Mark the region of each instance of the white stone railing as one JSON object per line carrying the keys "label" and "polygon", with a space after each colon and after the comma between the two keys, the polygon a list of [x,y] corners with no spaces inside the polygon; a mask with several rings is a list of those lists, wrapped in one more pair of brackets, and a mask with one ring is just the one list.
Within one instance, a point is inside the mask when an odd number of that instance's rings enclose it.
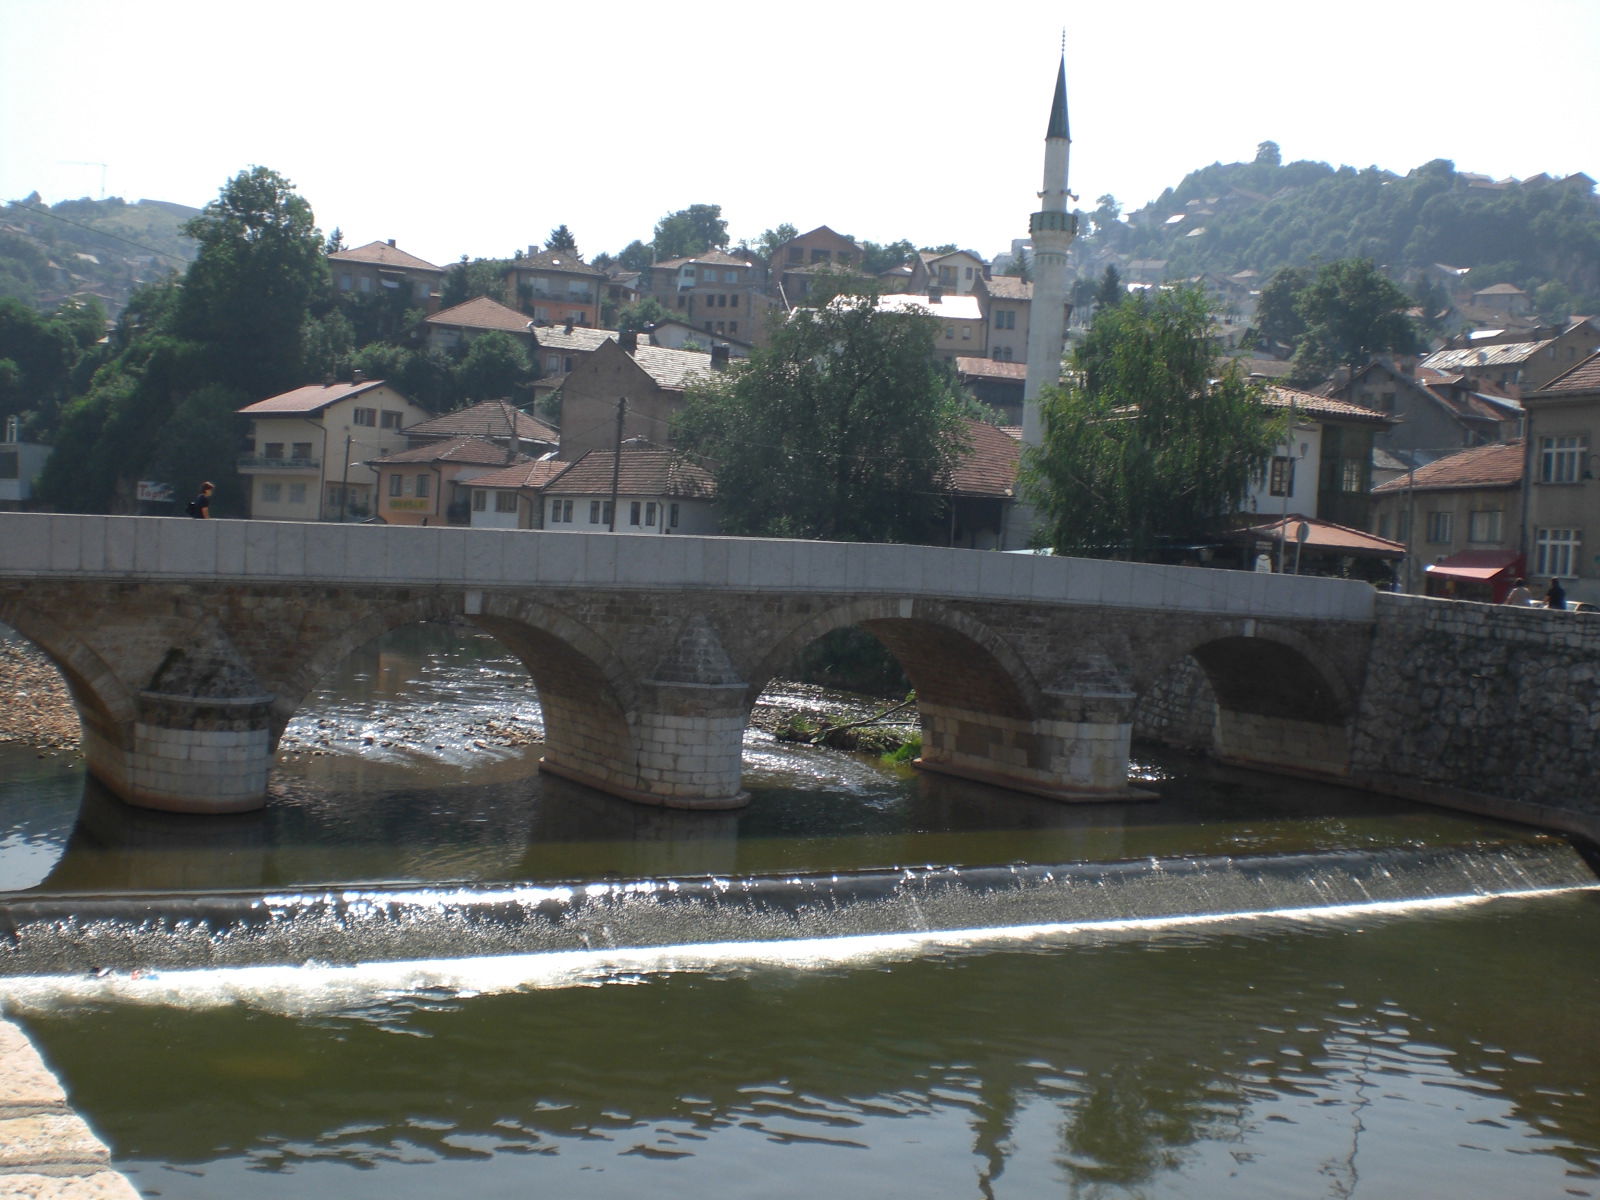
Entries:
{"label": "white stone railing", "polygon": [[281,522],[0,513],[0,578],[28,577],[149,580],[424,585],[484,589],[537,587],[817,592],[1080,605],[1176,611],[1274,619],[1373,620],[1376,591],[1358,581],[920,546],[760,539]]}

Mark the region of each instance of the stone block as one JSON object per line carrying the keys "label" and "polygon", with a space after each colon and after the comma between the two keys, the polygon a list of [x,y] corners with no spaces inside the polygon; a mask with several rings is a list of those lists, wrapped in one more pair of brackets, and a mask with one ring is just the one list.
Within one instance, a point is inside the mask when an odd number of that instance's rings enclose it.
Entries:
{"label": "stone block", "polygon": [[124,1176],[109,1170],[98,1170],[86,1174],[54,1175],[19,1173],[0,1176],[0,1185],[7,1200],[139,1200],[140,1194]]}

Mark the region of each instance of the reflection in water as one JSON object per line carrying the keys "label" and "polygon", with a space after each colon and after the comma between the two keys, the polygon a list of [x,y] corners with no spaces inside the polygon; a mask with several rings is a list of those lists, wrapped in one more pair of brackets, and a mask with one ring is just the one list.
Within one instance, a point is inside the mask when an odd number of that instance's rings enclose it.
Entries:
{"label": "reflection in water", "polygon": [[[304,968],[82,979],[68,985],[0,986],[0,1004],[25,1022],[85,1113],[147,1194],[173,1198],[663,1197],[966,1196],[1600,1196],[1600,911],[1591,892],[1433,912],[1257,919],[1203,928],[1085,931],[917,946],[895,941],[746,955],[582,954],[374,971]],[[25,780],[0,757],[0,878],[38,898],[74,893],[303,890],[320,883],[514,884],[1081,861],[1122,863],[1153,857],[1348,854],[1364,871],[1473,853],[1541,853],[1549,844],[1490,822],[1176,760],[1153,766],[1161,798],[1152,804],[1067,806],[762,739],[746,742],[750,809],[713,815],[645,809],[532,773],[539,747],[487,743],[481,710],[448,697],[525,685],[490,642],[457,663],[419,650],[407,666],[426,686],[398,686],[367,658],[351,661],[384,695],[350,700],[336,680],[300,720],[307,738],[281,762],[272,805],[261,813],[203,819],[129,810],[56,766]],[[430,703],[425,739],[388,737]]]}

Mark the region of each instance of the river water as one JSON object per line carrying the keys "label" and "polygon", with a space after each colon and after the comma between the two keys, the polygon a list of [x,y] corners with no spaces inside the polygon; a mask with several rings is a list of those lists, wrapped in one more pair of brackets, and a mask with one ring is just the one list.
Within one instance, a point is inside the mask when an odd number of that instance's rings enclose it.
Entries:
{"label": "river water", "polygon": [[749,809],[720,815],[647,810],[535,774],[539,712],[522,669],[489,639],[418,628],[354,656],[289,729],[267,810],[225,819],[133,812],[100,792],[71,761],[0,748],[0,1008],[27,1028],[137,1188],[161,1197],[808,1197],[1595,1196],[1600,1189],[1600,895],[1572,848],[1529,831],[1353,792],[1148,755],[1137,765],[1154,803],[1067,806],[748,735]]}

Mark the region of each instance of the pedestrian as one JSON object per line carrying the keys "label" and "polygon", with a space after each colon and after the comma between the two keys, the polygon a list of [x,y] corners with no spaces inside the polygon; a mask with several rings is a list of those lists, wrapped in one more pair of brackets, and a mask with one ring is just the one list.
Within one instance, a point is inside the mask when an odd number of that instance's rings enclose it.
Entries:
{"label": "pedestrian", "polygon": [[1559,579],[1553,576],[1545,598],[1546,607],[1555,610],[1566,610],[1566,596]]}
{"label": "pedestrian", "polygon": [[1518,578],[1502,603],[1514,606],[1532,606],[1536,603],[1534,595],[1528,587],[1525,578]]}
{"label": "pedestrian", "polygon": [[206,519],[210,518],[209,507],[214,487],[213,483],[207,481],[202,484],[198,494],[187,506],[187,514],[192,518]]}

